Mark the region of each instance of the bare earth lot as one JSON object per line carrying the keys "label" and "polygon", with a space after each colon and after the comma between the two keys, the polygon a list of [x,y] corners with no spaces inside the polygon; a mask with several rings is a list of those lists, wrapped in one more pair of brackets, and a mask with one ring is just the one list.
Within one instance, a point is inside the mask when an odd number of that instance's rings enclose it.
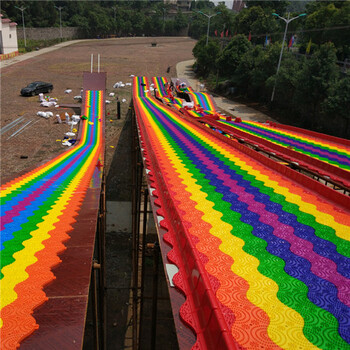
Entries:
{"label": "bare earth lot", "polygon": [[[54,89],[49,96],[58,98],[58,104],[73,104],[77,102],[72,98],[81,92],[83,71],[90,71],[90,55],[94,54],[94,71],[97,71],[97,54],[101,54],[101,64],[100,71],[107,71],[107,93],[106,98],[112,102],[106,105],[106,167],[109,167],[119,136],[131,98],[131,87],[127,86],[123,88],[114,89],[113,85],[120,80],[124,83],[133,81],[130,75],[163,76],[170,78],[176,76],[176,63],[191,59],[195,41],[186,37],[164,37],[160,38],[126,38],[82,41],[1,69],[1,170],[0,174],[2,183],[36,167],[40,164],[67,149],[59,140],[63,139],[64,133],[71,129],[65,124],[57,124],[55,117],[47,120],[36,115],[38,111],[51,111],[55,114],[62,112],[63,108],[50,108],[40,107],[38,96],[30,97],[22,97],[19,93],[20,89],[33,81],[40,80],[53,83]],[[122,119],[117,121],[116,112],[117,106],[116,95],[120,101],[125,98],[127,102],[121,103],[122,109]],[[3,128],[23,115],[21,123],[3,132]],[[30,120],[34,120],[16,135],[12,136]],[[70,94],[63,93],[68,88],[73,90]],[[116,92],[114,97],[107,96],[111,92]],[[66,109],[68,113],[73,113],[73,109]],[[158,44],[154,47],[150,44],[154,42]],[[171,71],[166,72],[169,66]]]}

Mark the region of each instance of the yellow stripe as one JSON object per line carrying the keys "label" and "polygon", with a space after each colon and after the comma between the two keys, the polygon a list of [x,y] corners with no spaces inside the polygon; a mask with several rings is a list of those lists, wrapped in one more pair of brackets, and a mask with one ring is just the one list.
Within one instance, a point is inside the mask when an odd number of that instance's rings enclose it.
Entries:
{"label": "yellow stripe", "polygon": [[[15,286],[28,278],[28,275],[25,269],[36,262],[37,260],[35,253],[45,248],[42,242],[50,237],[49,232],[55,229],[54,224],[58,222],[60,216],[70,200],[89,167],[99,147],[99,144],[101,140],[101,123],[98,123],[99,127],[96,144],[88,158],[78,173],[65,190],[52,208],[43,218],[43,222],[37,224],[38,229],[31,232],[32,238],[29,239],[23,242],[24,249],[13,254],[15,261],[11,264],[6,266],[1,270],[4,276],[0,284],[0,310],[17,299],[17,294],[14,290]],[[0,328],[2,325],[2,320],[0,320]],[[99,103],[99,113],[100,109],[101,105]],[[86,135],[84,135],[84,140],[86,139]]]}
{"label": "yellow stripe", "polygon": [[46,172],[48,170],[64,160],[69,157],[70,157],[73,152],[76,152],[80,150],[84,145],[86,140],[87,134],[86,136],[87,132],[83,134],[83,138],[82,140],[77,147],[64,153],[58,158],[53,162],[46,166],[40,170],[39,170],[19,181],[7,187],[2,188],[0,195],[0,198],[6,197],[8,194],[18,189],[22,186],[39,176]]}
{"label": "yellow stripe", "polygon": [[347,148],[340,147],[329,143],[326,141],[322,141],[322,142],[312,138],[305,137],[298,133],[294,133],[289,131],[287,131],[280,129],[273,128],[266,125],[263,125],[260,123],[255,122],[251,121],[245,121],[245,123],[250,124],[254,126],[258,126],[259,128],[264,129],[270,131],[281,133],[283,135],[297,138],[303,141],[309,142],[319,146],[326,147],[333,150],[338,151],[345,153],[350,156],[350,150]]}
{"label": "yellow stripe", "polygon": [[268,315],[271,322],[268,328],[268,333],[271,340],[280,346],[286,349],[295,349],[295,343],[311,349],[318,349],[306,339],[303,333],[304,321],[300,314],[285,305],[277,298],[278,286],[275,282],[259,273],[257,269],[260,263],[258,259],[244,252],[242,248],[246,242],[230,233],[234,227],[220,220],[223,214],[213,209],[214,203],[206,199],[207,194],[201,191],[201,186],[196,184],[196,179],[188,171],[183,163],[174,151],[154,121],[149,117],[150,125],[157,135],[158,139],[174,168],[187,187],[187,191],[191,194],[191,199],[197,203],[196,208],[204,213],[202,220],[212,225],[210,232],[213,236],[220,238],[223,242],[219,249],[226,254],[233,257],[234,263],[232,266],[232,271],[243,278],[248,282],[250,287],[247,293],[247,297],[252,303],[265,311]]}
{"label": "yellow stripe", "polygon": [[[249,173],[255,176],[255,178],[263,183],[267,187],[273,188],[274,192],[283,195],[289,203],[293,203],[299,206],[300,210],[315,217],[315,221],[323,225],[328,226],[334,229],[337,236],[345,240],[350,240],[349,228],[350,224],[350,219],[349,220],[349,224],[344,225],[335,221],[333,216],[317,209],[316,205],[306,202],[304,202],[300,196],[291,192],[288,188],[282,186],[276,181],[272,180],[267,176],[256,170],[251,166],[247,164],[239,158],[235,156],[217,143],[209,140],[203,135],[190,126],[180,120],[176,120],[182,125],[186,125],[186,128],[195,134],[200,139],[212,147],[221,154]],[[280,175],[275,174],[275,177],[282,179]],[[317,201],[316,197],[314,201]]]}

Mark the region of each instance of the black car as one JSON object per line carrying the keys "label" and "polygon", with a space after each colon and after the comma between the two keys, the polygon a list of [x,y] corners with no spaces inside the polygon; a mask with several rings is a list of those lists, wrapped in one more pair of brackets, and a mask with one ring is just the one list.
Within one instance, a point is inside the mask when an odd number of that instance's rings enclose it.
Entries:
{"label": "black car", "polygon": [[20,92],[22,96],[32,96],[36,95],[40,93],[50,93],[53,89],[53,85],[50,83],[40,81],[36,81],[31,83],[30,84],[22,89],[21,88],[21,92]]}

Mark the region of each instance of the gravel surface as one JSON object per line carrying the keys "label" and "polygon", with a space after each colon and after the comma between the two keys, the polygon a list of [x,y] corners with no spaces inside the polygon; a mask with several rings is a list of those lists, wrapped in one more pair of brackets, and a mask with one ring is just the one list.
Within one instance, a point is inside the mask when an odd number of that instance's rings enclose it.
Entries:
{"label": "gravel surface", "polygon": [[[26,60],[15,58],[16,64],[2,64],[1,74],[1,183],[14,178],[48,160],[67,149],[59,140],[63,140],[64,134],[71,128],[66,124],[58,124],[55,118],[45,119],[36,115],[38,111],[51,111],[55,114],[64,112],[73,113],[73,109],[51,108],[40,107],[38,96],[28,97],[20,97],[20,89],[33,81],[40,80],[53,83],[54,89],[49,96],[57,98],[59,104],[73,104],[77,102],[72,98],[81,92],[83,71],[90,71],[91,64],[90,55],[94,53],[95,63],[93,71],[97,71],[97,54],[101,55],[101,71],[107,72],[107,99],[112,102],[106,105],[106,165],[107,171],[113,156],[131,99],[131,87],[127,86],[123,88],[113,89],[114,83],[120,81],[124,83],[131,82],[130,75],[163,76],[170,78],[176,76],[176,64],[193,58],[192,51],[196,41],[186,37],[173,37],[139,38],[127,38],[79,41],[67,46],[58,46],[56,50],[45,51],[39,56],[37,51],[31,55],[26,54]],[[115,99],[118,95],[120,102],[124,97],[127,102],[121,103],[122,111],[122,117],[119,121],[116,116],[117,103]],[[64,92],[68,88],[73,90],[69,95]],[[115,97],[108,97],[110,92],[115,92]],[[151,45],[157,43],[156,47]]]}

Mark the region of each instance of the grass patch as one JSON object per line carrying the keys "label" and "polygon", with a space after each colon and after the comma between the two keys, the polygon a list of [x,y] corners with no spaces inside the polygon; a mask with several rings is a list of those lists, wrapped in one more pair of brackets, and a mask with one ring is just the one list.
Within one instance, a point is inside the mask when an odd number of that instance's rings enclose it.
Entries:
{"label": "grass patch", "polygon": [[[60,38],[54,38],[56,39],[43,40],[39,40],[27,39],[26,41],[26,45],[25,47],[24,42],[23,38],[18,40],[18,45],[19,53],[23,53],[30,52],[37,49],[41,49],[47,47],[55,45],[61,42]],[[62,41],[66,41],[69,39],[63,39]]]}

